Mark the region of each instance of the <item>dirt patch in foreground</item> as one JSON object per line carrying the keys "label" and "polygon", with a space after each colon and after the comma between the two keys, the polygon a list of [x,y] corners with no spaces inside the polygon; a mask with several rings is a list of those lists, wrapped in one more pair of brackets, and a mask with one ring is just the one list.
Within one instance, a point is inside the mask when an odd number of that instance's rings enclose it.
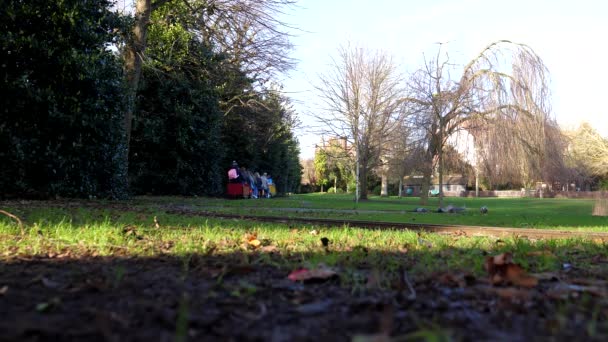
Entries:
{"label": "dirt patch in foreground", "polygon": [[183,338],[190,340],[329,341],[348,341],[370,335],[374,337],[410,337],[414,340],[501,340],[518,341],[542,339],[563,340],[605,340],[608,335],[608,308],[603,287],[587,275],[579,274],[587,280],[577,280],[572,272],[547,276],[533,289],[490,286],[486,280],[452,273],[411,280],[416,296],[403,282],[378,280],[373,271],[362,271],[363,282],[346,284],[337,278],[311,283],[294,282],[286,278],[290,270],[241,262],[243,255],[230,255],[222,257],[195,256],[189,259],[169,257],[141,258],[111,258],[93,257],[76,260],[59,256],[4,259],[0,264],[0,333],[1,340],[16,341],[70,340],[87,341],[167,341]]}

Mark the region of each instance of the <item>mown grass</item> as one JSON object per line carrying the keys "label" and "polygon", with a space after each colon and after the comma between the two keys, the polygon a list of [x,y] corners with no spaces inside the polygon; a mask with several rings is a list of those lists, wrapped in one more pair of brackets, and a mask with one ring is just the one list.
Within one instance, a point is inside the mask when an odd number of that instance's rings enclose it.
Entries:
{"label": "mown grass", "polygon": [[[478,278],[487,277],[482,265],[488,256],[508,252],[513,253],[515,262],[531,273],[578,277],[605,279],[608,274],[608,245],[584,239],[534,240],[519,238],[468,237],[397,230],[375,230],[342,226],[330,227],[260,223],[236,219],[223,219],[175,213],[167,213],[167,209],[183,208],[194,211],[213,208],[235,213],[261,213],[286,214],[280,208],[334,209],[338,212],[318,211],[312,214],[325,217],[344,217],[350,215],[355,219],[407,220],[414,216],[420,223],[424,220],[447,223],[476,222],[481,225],[497,225],[491,222],[503,222],[505,226],[517,226],[517,222],[536,222],[537,226],[553,228],[563,225],[563,219],[572,216],[568,229],[607,229],[605,221],[592,219],[587,212],[592,204],[588,201],[558,200],[447,199],[446,203],[470,207],[489,205],[491,214],[483,215],[473,210],[463,214],[417,214],[400,212],[417,206],[416,199],[376,198],[357,206],[358,213],[339,212],[353,209],[352,198],[345,196],[306,195],[266,200],[230,200],[199,198],[139,198],[124,202],[89,201],[0,203],[0,208],[20,217],[24,223],[24,235],[14,220],[0,215],[0,274],[9,263],[54,258],[89,260],[99,257],[103,260],[177,258],[185,276],[190,272],[209,272],[215,285],[209,296],[227,292],[231,298],[253,298],[261,283],[234,279],[238,268],[279,268],[287,276],[292,270],[302,267],[312,268],[325,264],[338,272],[339,285],[354,294],[393,288],[395,283],[406,272],[423,292],[427,278],[437,283],[445,273],[458,275],[469,274]],[[567,327],[574,313],[585,319],[584,313],[593,312],[587,324],[587,336],[600,336],[606,324],[602,298],[585,302],[587,294],[582,294],[582,300],[574,302],[574,309],[565,301],[557,301],[558,310],[550,313],[556,323],[556,334]],[[450,338],[451,332],[443,328],[442,321],[422,316],[415,332],[402,336],[402,340],[445,340]],[[187,296],[183,294],[178,303],[175,333],[176,340],[187,335],[189,308]],[[117,262],[110,277],[112,288],[119,288],[127,270]],[[502,303],[502,299],[492,299],[487,310],[493,310],[495,303]],[[383,213],[365,213],[364,210],[381,210]],[[49,300],[39,304],[54,305]],[[330,292],[319,297],[331,296]]]}
{"label": "mown grass", "polygon": [[[549,199],[527,198],[446,198],[444,203],[467,208],[464,212],[456,214],[441,214],[434,212],[439,206],[437,198],[430,198],[428,206],[420,206],[419,198],[405,197],[371,197],[369,201],[354,203],[352,195],[306,194],[271,199],[251,200],[247,199],[231,200],[212,198],[165,198],[160,200],[156,198],[139,198],[132,202],[141,207],[161,207],[170,204],[200,210],[251,215],[262,215],[292,217],[319,217],[394,222],[406,222],[487,226],[596,231],[608,231],[608,217],[591,216],[594,200],[588,199]],[[423,207],[431,211],[427,213],[413,213],[413,209]],[[484,215],[478,210],[482,206],[487,206],[490,212]]]}
{"label": "mown grass", "polygon": [[[238,262],[267,264],[286,269],[292,269],[303,266],[313,267],[321,263],[343,269],[357,268],[378,269],[390,272],[406,267],[414,276],[444,271],[462,271],[481,274],[485,256],[508,251],[514,253],[517,262],[534,272],[556,271],[566,262],[589,269],[602,268],[604,264],[592,265],[592,258],[608,255],[606,245],[582,239],[536,241],[515,238],[499,239],[488,237],[468,237],[433,234],[420,234],[410,231],[388,230],[372,230],[348,227],[291,226],[278,224],[264,224],[232,219],[218,219],[165,213],[159,210],[131,211],[97,208],[5,208],[19,214],[26,222],[26,235],[21,237],[19,227],[7,218],[0,218],[0,259],[27,256],[67,255],[71,257],[88,256],[144,257],[166,255],[188,258],[193,255],[222,256],[240,255],[246,257]],[[356,282],[356,276],[345,271],[342,275],[348,283]],[[249,243],[252,238],[260,242],[259,247]],[[328,238],[328,246],[323,246],[320,238]],[[160,226],[155,228],[154,216]]]}

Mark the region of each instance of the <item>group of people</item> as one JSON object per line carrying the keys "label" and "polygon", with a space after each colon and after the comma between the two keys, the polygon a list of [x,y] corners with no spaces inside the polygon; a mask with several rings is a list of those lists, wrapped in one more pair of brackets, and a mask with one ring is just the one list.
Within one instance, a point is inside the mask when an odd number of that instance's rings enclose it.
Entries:
{"label": "group of people", "polygon": [[233,161],[231,167],[228,171],[228,179],[230,183],[240,183],[249,185],[251,189],[251,198],[270,198],[271,196],[270,187],[273,183],[272,177],[265,172],[261,176],[259,172],[253,172],[248,170],[243,166],[239,167],[235,160]]}

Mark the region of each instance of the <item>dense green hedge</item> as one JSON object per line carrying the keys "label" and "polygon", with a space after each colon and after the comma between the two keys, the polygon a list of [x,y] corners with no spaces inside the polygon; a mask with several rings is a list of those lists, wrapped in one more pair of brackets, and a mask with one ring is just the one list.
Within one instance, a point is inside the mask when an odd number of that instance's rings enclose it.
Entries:
{"label": "dense green hedge", "polygon": [[[158,72],[158,69],[147,67],[144,72],[144,81],[140,91],[138,111],[132,134],[130,153],[130,175],[132,191],[138,194],[218,195],[223,190],[222,177],[223,170],[221,164],[224,153],[220,140],[222,115],[218,107],[217,95],[208,82],[189,71],[190,62],[184,61],[184,65],[173,67],[171,72]],[[199,58],[206,58],[201,53]],[[205,50],[199,46],[200,52]]]}
{"label": "dense green hedge", "polygon": [[123,103],[122,71],[120,62],[106,46],[115,39],[112,30],[123,23],[120,18],[108,11],[109,2],[103,0],[93,1],[71,0],[58,1],[38,0],[18,1],[1,1],[0,18],[0,91],[1,95],[0,149],[0,196],[91,196],[126,197],[125,164],[120,157],[122,135],[120,122]]}

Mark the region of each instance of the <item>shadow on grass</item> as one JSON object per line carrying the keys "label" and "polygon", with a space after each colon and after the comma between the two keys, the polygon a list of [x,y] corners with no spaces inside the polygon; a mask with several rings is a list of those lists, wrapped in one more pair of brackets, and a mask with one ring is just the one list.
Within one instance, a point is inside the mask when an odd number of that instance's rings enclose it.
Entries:
{"label": "shadow on grass", "polygon": [[[555,271],[553,278],[544,280],[536,289],[496,288],[488,285],[478,265],[448,265],[459,256],[478,256],[482,261],[485,253],[482,249],[450,249],[391,252],[368,250],[362,247],[347,251],[322,251],[285,255],[279,252],[264,253],[258,251],[205,254],[94,257],[88,254],[76,255],[64,249],[35,256],[6,254],[0,261],[0,330],[3,340],[234,340],[287,341],[310,340],[349,341],[359,334],[387,334],[407,340],[526,340],[541,338],[600,340],[608,336],[607,305],[605,298],[591,297],[585,293],[572,292],[560,299],[548,296],[552,288],[572,277],[591,275],[585,271]],[[327,261],[339,274],[335,277],[309,282],[293,282],[286,277],[298,265],[314,266]],[[526,267],[533,270],[541,267],[534,258]],[[446,252],[458,254],[447,257]],[[433,267],[432,260],[439,260]]]}

